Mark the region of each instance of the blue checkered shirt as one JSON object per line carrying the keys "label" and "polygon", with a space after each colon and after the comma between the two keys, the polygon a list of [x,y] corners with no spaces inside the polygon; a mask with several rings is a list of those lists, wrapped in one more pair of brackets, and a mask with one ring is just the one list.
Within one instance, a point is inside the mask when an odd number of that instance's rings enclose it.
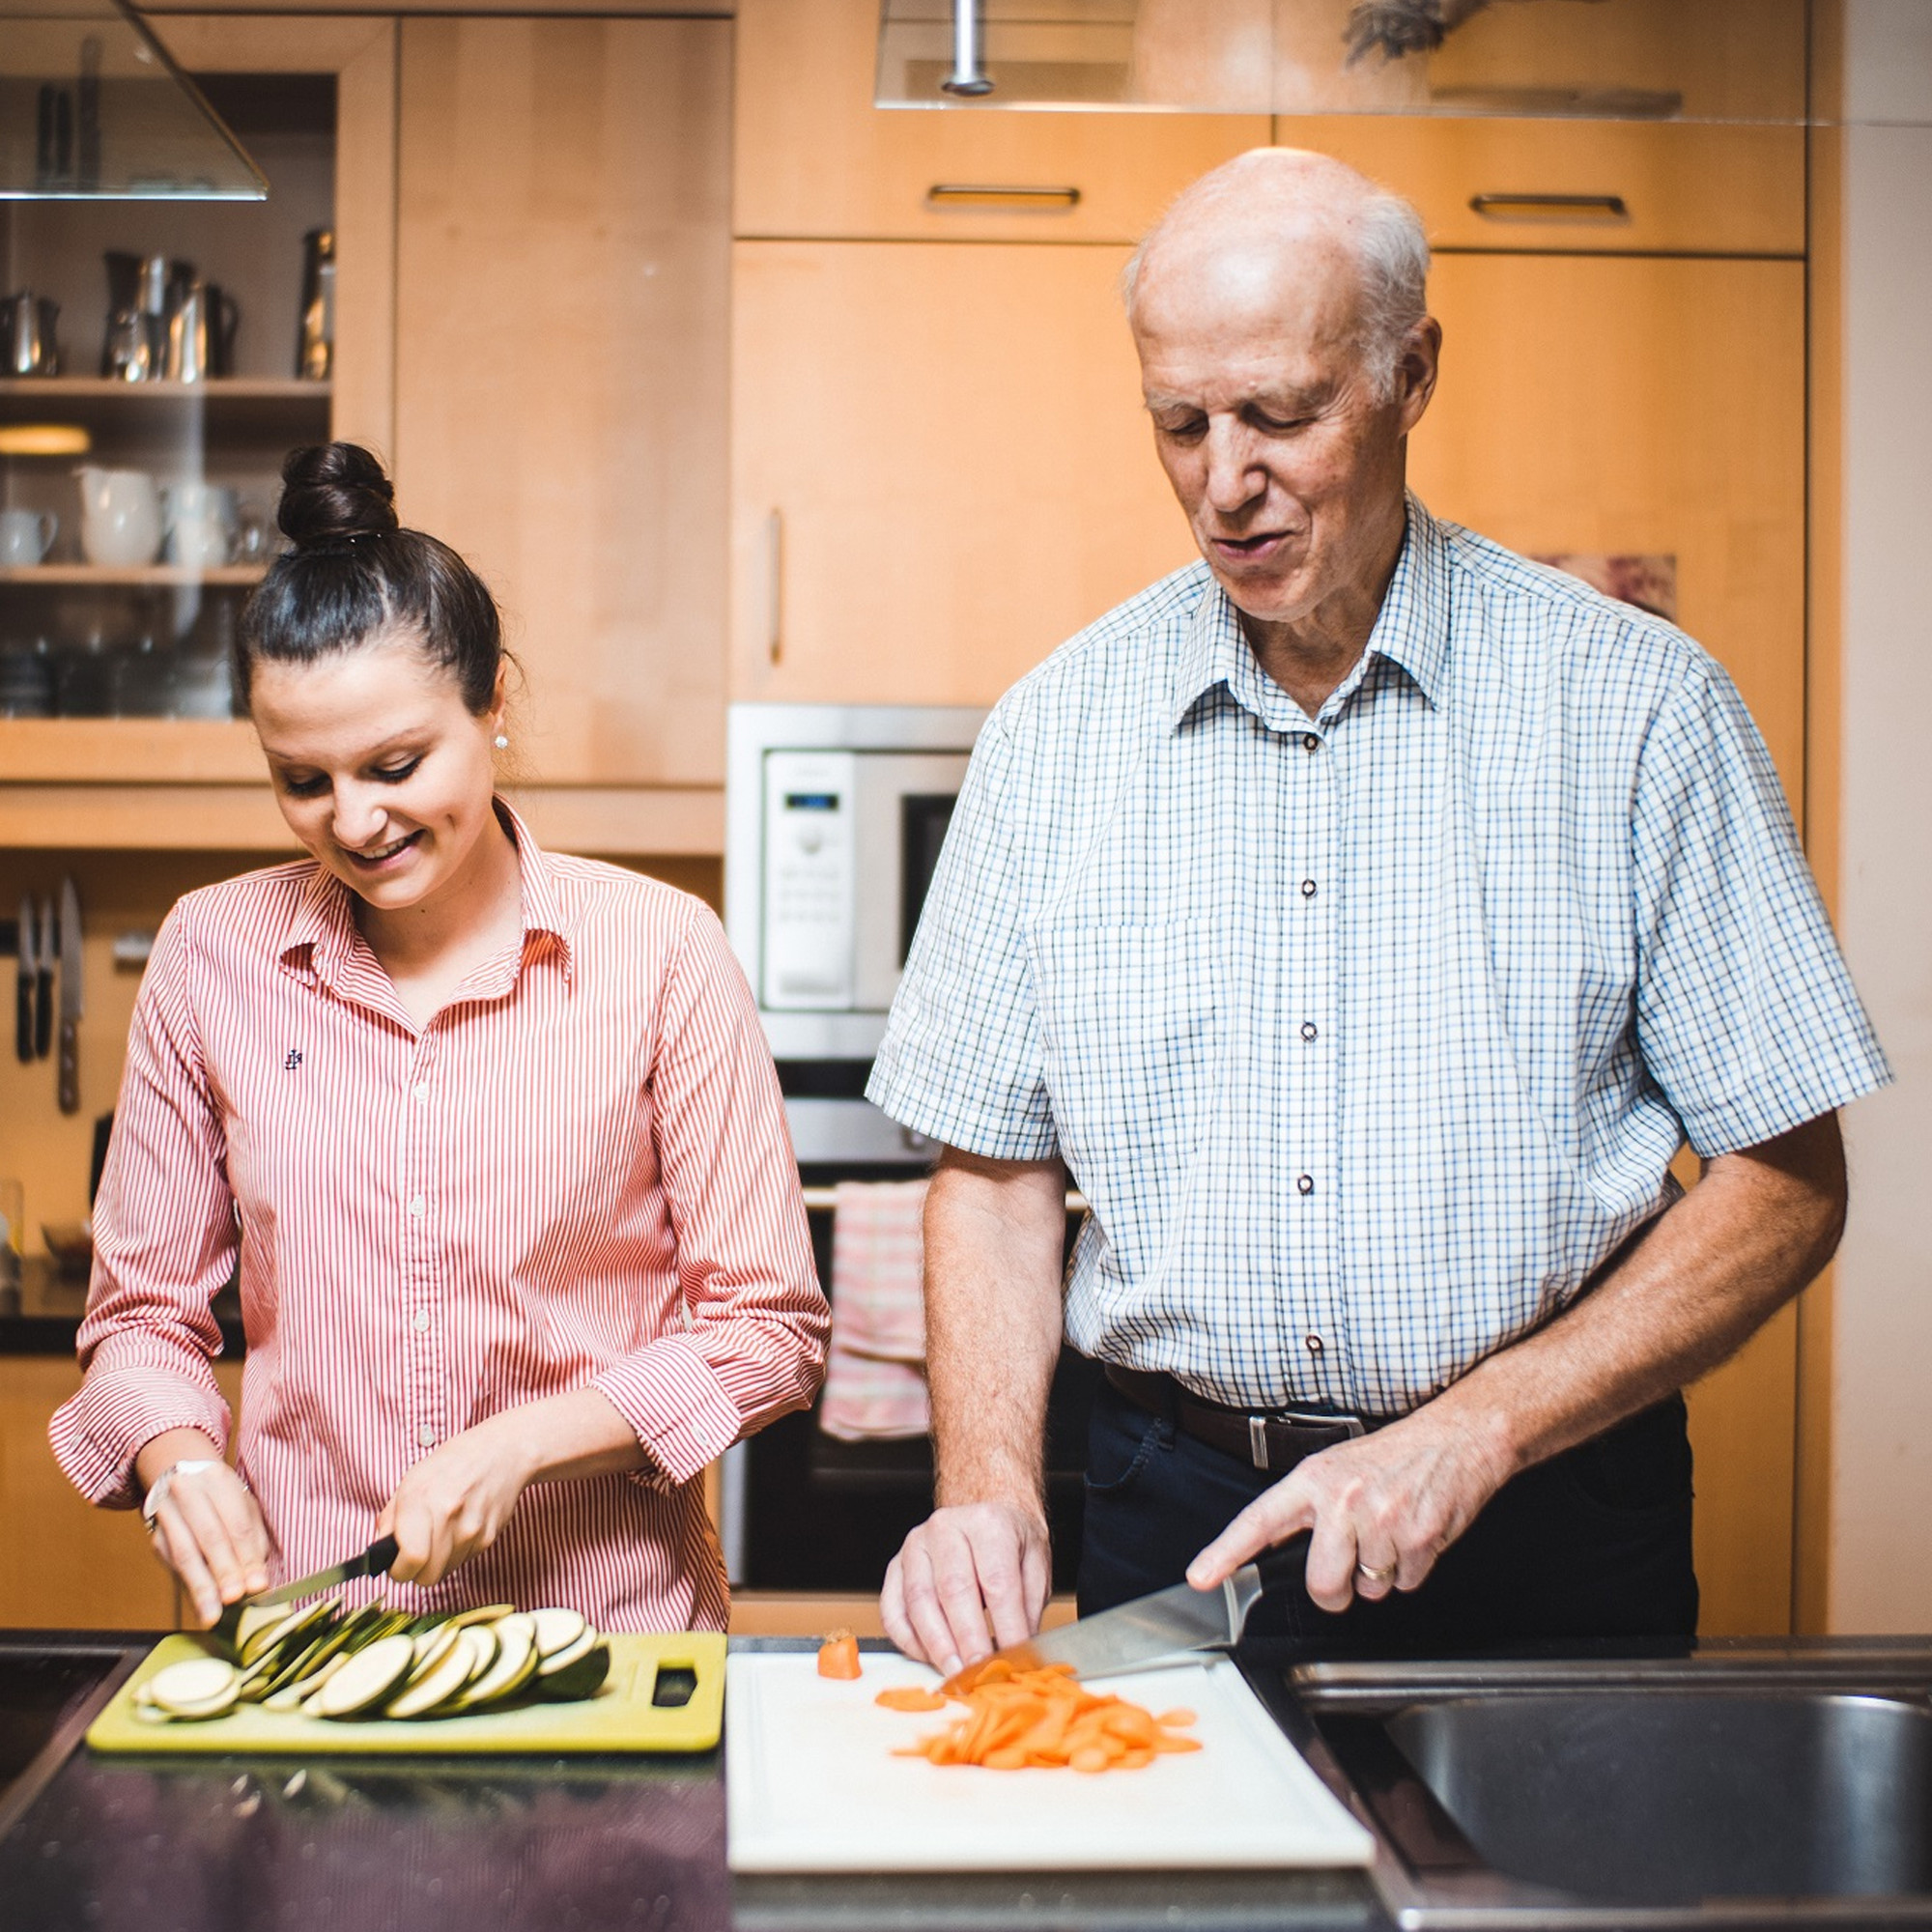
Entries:
{"label": "blue checkered shirt", "polygon": [[1229,601],[1201,563],[1170,576],[1072,639],[1006,696],[980,735],[868,1091],[887,1114],[937,1140],[995,1159],[1063,1158],[1091,1205],[1066,1282],[1067,1338],[1104,1361],[1170,1372],[1202,1395],[1245,1406],[1330,1406],[1378,1417],[1403,1413],[1563,1308],[1616,1245],[1677,1197],[1666,1166],[1684,1139],[1706,1157],[1763,1142],[1885,1083],[1890,1074],[1839,955],[1764,744],[1722,668],[1672,627],[1431,516],[1411,497],[1406,541],[1366,651],[1313,720],[1259,668]]}

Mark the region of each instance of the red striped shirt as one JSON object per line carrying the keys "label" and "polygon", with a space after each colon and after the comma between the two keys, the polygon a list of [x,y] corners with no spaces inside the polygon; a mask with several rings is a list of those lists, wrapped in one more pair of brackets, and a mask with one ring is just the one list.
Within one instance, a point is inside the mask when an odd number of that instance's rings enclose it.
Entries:
{"label": "red striped shirt", "polygon": [[724,1629],[727,1588],[696,1477],[739,1435],[810,1400],[821,1378],[827,1323],[779,1091],[749,988],[713,914],[696,899],[611,866],[544,854],[504,808],[521,851],[523,942],[475,972],[425,1026],[413,1022],[355,925],[347,888],[309,861],[266,870],[188,895],[163,923],[138,999],[112,1144],[95,1213],[96,1264],[79,1348],[86,1380],[50,1425],[55,1457],[86,1497],[112,1506],[134,1502],[131,1463],[141,1445],[171,1427],[196,1427],[225,1445],[231,1421],[210,1367],[220,1338],[209,1306],[239,1257],[246,1353],[237,1462],[260,1502],[288,1577],[360,1550],[404,1472],[437,1443],[497,1411],[590,1384],[635,1427],[649,1462],[639,1473],[531,1486],[497,1543],[430,1591],[388,1582],[389,1600],[422,1609],[494,1601],[571,1604],[610,1630]]}

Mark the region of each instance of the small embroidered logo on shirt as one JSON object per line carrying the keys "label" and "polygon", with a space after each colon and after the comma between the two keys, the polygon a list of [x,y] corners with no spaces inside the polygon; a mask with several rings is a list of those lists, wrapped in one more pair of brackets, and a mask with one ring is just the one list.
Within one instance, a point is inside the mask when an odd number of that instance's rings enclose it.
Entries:
{"label": "small embroidered logo on shirt", "polygon": [[303,1059],[302,1051],[298,1048],[291,1048],[284,1059],[283,1065],[285,1070],[296,1070],[301,1065]]}

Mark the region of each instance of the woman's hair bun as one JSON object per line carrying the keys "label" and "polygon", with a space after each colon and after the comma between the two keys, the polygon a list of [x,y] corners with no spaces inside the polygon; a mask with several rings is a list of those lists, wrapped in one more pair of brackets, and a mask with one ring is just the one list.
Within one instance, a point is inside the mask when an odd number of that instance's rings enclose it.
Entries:
{"label": "woman's hair bun", "polygon": [[278,526],[298,550],[330,548],[396,529],[399,524],[393,506],[394,489],[376,457],[360,445],[340,441],[294,449],[282,469],[283,491],[277,514]]}

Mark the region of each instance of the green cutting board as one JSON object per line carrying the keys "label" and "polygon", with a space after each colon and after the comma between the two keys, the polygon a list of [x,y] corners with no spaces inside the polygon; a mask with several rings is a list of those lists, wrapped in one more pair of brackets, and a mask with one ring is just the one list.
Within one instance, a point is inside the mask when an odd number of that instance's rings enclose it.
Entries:
{"label": "green cutting board", "polygon": [[[420,1720],[364,1719],[331,1720],[243,1704],[219,1719],[153,1721],[136,1714],[132,1696],[139,1686],[168,1664],[208,1654],[206,1644],[191,1634],[171,1635],[155,1647],[86,1732],[88,1746],[105,1753],[420,1754],[696,1752],[714,1748],[721,1735],[727,1640],[722,1634],[611,1634],[611,1668],[598,1695],[576,1702],[530,1702],[497,1711]],[[660,1670],[691,1670],[697,1681],[689,1701],[676,1708],[652,1702]]]}

